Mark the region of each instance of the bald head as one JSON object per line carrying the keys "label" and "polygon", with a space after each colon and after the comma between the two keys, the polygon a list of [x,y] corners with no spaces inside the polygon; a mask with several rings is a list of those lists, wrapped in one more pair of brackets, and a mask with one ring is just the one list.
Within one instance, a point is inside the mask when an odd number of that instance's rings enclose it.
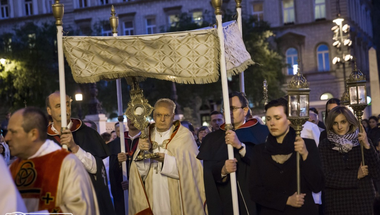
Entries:
{"label": "bald head", "polygon": [[[55,91],[55,92],[46,97],[45,101],[46,107],[51,107],[51,106],[50,102],[51,98],[60,98],[60,91]],[[67,95],[66,96],[66,100],[71,102],[71,98]]]}
{"label": "bald head", "polygon": [[318,120],[319,122],[318,115],[312,111],[309,111],[309,120],[307,121],[309,121],[317,125],[318,125]]}
{"label": "bald head", "polygon": [[[56,126],[60,127],[61,125],[61,108],[60,93],[61,92],[57,91],[48,96],[46,99],[46,108],[48,115],[50,115],[54,123],[54,126]],[[71,100],[69,96],[66,96],[66,111],[67,123],[69,123],[71,116]]]}

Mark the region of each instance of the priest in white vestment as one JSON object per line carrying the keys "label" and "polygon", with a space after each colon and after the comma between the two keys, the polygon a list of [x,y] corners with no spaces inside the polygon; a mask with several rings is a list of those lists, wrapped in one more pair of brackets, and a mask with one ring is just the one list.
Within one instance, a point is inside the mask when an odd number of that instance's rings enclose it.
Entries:
{"label": "priest in white vestment", "polygon": [[175,107],[175,103],[169,99],[161,99],[156,102],[153,117],[156,123],[149,127],[149,139],[140,139],[139,144],[139,149],[135,154],[135,158],[142,151],[148,151],[152,149],[153,153],[159,153],[159,158],[132,162],[130,171],[129,200],[129,215],[139,213],[144,214],[165,215],[196,214],[198,215],[205,214],[204,206],[205,200],[205,196],[203,180],[203,171],[201,162],[196,158],[198,151],[194,138],[191,132],[177,121],[173,123]]}
{"label": "priest in white vestment", "polygon": [[29,107],[16,112],[11,116],[8,127],[8,132],[5,138],[10,147],[11,155],[19,157],[9,167],[14,181],[25,203],[27,211],[30,212],[46,210],[51,213],[63,212],[78,215],[99,215],[96,196],[90,178],[80,160],[73,154],[63,149],[51,140],[47,140],[47,129],[48,121],[46,115],[39,109]]}

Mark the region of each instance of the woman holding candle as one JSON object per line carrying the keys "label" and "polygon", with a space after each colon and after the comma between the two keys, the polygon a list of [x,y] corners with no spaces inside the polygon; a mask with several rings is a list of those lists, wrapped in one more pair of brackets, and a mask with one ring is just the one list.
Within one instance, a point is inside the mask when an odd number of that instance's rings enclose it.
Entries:
{"label": "woman holding candle", "polygon": [[[361,214],[362,215],[373,215],[373,205],[375,197],[375,191],[373,181],[380,178],[380,157],[367,137],[366,133],[363,128],[359,132],[360,123],[349,109],[343,106],[337,106],[330,111],[326,120],[326,125],[327,137],[320,142],[319,147],[323,169],[325,177],[325,188],[324,192],[325,196],[324,205],[326,215],[332,214],[353,215]],[[362,163],[362,154],[360,145],[362,145],[365,160]]]}
{"label": "woman holding candle", "polygon": [[[320,192],[323,187],[323,176],[317,147],[314,140],[297,137],[294,129],[290,127],[290,122],[287,117],[288,115],[288,102],[284,99],[280,99],[269,102],[265,107],[266,113],[266,123],[270,132],[265,143],[257,145],[254,147],[251,165],[251,170],[250,174],[252,185],[250,189],[251,199],[261,206],[260,215],[282,215],[286,214],[291,215],[317,215],[318,211],[313,199],[312,192]],[[297,182],[296,159],[298,151],[300,154],[300,170],[301,182],[300,184],[301,192],[297,194]]]}

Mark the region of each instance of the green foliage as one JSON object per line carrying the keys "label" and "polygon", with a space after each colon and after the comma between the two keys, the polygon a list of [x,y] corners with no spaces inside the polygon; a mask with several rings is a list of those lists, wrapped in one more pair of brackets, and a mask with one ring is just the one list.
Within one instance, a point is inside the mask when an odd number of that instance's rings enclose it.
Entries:
{"label": "green foliage", "polygon": [[[245,83],[246,93],[249,99],[254,104],[254,108],[263,110],[263,82],[266,78],[268,86],[268,98],[269,100],[278,98],[284,96],[285,93],[281,90],[281,87],[284,82],[284,76],[282,73],[282,69],[285,65],[283,58],[280,54],[271,48],[268,39],[273,36],[273,32],[270,30],[270,26],[265,22],[257,22],[254,18],[250,17],[249,19],[243,20],[243,37],[247,50],[251,55],[251,57],[255,63],[255,65],[249,67],[245,72]],[[234,78],[234,86],[236,85],[238,77]]]}
{"label": "green foliage", "polygon": [[[13,33],[4,34],[0,36],[3,47],[0,47],[0,53],[7,57],[7,63],[0,74],[0,98],[4,101],[3,105],[10,107],[13,111],[26,106],[35,106],[45,108],[45,97],[59,88],[58,69],[58,65],[56,45],[56,27],[53,22],[43,24],[39,27],[33,23],[29,22],[18,28],[14,28]],[[66,69],[66,83],[68,90],[74,82],[71,76],[70,71]],[[5,44],[11,39],[10,50]]]}

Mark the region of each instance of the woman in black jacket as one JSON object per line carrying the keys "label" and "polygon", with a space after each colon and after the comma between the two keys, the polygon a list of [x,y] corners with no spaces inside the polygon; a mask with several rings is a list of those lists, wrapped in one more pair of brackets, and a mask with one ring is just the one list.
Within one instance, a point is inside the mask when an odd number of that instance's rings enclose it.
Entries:
{"label": "woman in black jacket", "polygon": [[[323,187],[323,176],[317,147],[314,140],[297,137],[294,129],[290,127],[290,122],[287,118],[288,114],[287,100],[282,99],[270,101],[265,107],[266,113],[266,123],[270,132],[265,143],[254,146],[253,159],[251,166],[251,173],[250,173],[252,185],[250,192],[252,199],[261,206],[260,215],[274,215],[278,214],[301,215],[317,215],[318,211],[313,199],[312,192],[320,192]],[[300,152],[301,194],[297,194],[296,152]]]}
{"label": "woman in black jacket", "polygon": [[[326,121],[327,138],[323,139],[319,144],[319,148],[325,179],[325,199],[323,203],[326,215],[332,214],[341,215],[373,215],[373,205],[375,197],[375,191],[373,183],[373,179],[379,179],[380,173],[380,157],[367,137],[366,132],[359,132],[359,126],[361,126],[356,118],[349,109],[343,106],[338,106],[331,110]],[[359,144],[363,144],[365,164],[362,164],[361,148]]]}

